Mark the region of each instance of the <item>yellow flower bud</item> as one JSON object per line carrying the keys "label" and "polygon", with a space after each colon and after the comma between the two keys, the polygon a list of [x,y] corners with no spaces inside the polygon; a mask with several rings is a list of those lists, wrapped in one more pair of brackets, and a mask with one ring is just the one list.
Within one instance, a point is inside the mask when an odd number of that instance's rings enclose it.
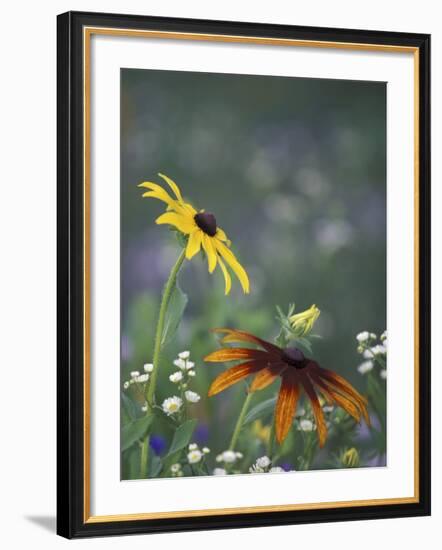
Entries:
{"label": "yellow flower bud", "polygon": [[289,317],[289,321],[292,328],[296,336],[304,336],[311,332],[314,325],[320,314],[320,310],[313,304],[310,308],[302,312],[293,315]]}
{"label": "yellow flower bud", "polygon": [[360,459],[359,454],[356,448],[351,448],[342,453],[341,458],[341,462],[343,466],[351,468],[358,467],[360,462]]}

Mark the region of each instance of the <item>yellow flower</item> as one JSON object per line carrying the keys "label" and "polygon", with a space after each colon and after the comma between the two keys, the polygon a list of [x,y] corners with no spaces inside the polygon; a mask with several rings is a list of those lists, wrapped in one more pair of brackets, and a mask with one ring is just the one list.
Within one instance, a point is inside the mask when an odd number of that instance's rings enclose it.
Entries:
{"label": "yellow flower", "polygon": [[143,182],[138,186],[150,189],[141,196],[159,199],[167,204],[167,211],[156,219],[156,224],[169,224],[188,237],[186,248],[186,258],[190,260],[203,248],[207,256],[209,273],[213,273],[218,264],[221,268],[225,281],[225,295],[229,294],[231,287],[231,277],[226,265],[227,264],[237,276],[242,286],[244,293],[249,293],[250,286],[247,273],[237,260],[230,248],[230,243],[225,233],[217,224],[215,216],[211,213],[203,210],[197,211],[191,204],[184,202],[179,188],[175,182],[165,175],[158,174],[169,186],[174,194],[174,198],[161,186],[152,182]]}
{"label": "yellow flower", "polygon": [[359,465],[360,459],[359,454],[356,448],[351,448],[342,453],[341,458],[341,462],[343,466],[349,467],[351,468],[360,466]]}
{"label": "yellow flower", "polygon": [[261,420],[259,419],[255,421],[254,421],[251,428],[251,431],[254,436],[260,440],[265,443],[269,441],[271,429],[270,426],[264,426]]}
{"label": "yellow flower", "polygon": [[289,317],[289,321],[291,326],[293,330],[297,336],[303,336],[311,332],[314,324],[318,318],[320,314],[320,310],[313,304],[309,309]]}

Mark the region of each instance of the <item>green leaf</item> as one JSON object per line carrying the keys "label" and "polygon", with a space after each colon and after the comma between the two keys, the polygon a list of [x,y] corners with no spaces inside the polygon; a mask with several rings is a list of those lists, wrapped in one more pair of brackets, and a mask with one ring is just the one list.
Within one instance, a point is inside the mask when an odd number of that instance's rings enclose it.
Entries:
{"label": "green leaf", "polygon": [[149,463],[149,478],[153,478],[157,477],[160,472],[162,468],[162,462],[160,457],[153,452],[151,452]]}
{"label": "green leaf", "polygon": [[123,410],[126,414],[130,421],[134,421],[136,418],[137,413],[137,409],[136,405],[125,393],[121,393],[121,397],[123,406]]}
{"label": "green leaf", "polygon": [[263,401],[259,403],[248,412],[244,420],[243,425],[248,424],[259,418],[267,416],[272,413],[276,402],[276,396],[267,400]]}
{"label": "green leaf", "polygon": [[171,295],[167,308],[161,342],[161,346],[163,346],[169,342],[174,336],[177,330],[181,320],[188,301],[187,295],[181,290],[177,281]]}
{"label": "green leaf", "polygon": [[167,475],[172,464],[176,463],[179,459],[181,452],[189,443],[197,422],[194,418],[186,421],[180,426],[176,430],[170,447],[168,453],[163,461],[162,470],[162,476]]}
{"label": "green leaf", "polygon": [[295,339],[295,343],[297,347],[304,351],[307,351],[307,353],[312,354],[312,347],[310,342],[307,338],[303,337],[299,337]]}
{"label": "green leaf", "polygon": [[180,426],[176,430],[170,447],[168,452],[168,456],[186,447],[189,443],[195,427],[197,422],[195,418],[187,421]]}
{"label": "green leaf", "polygon": [[122,427],[121,436],[121,446],[122,452],[129,448],[137,441],[142,438],[146,434],[152,423],[154,417],[152,414],[148,414]]}

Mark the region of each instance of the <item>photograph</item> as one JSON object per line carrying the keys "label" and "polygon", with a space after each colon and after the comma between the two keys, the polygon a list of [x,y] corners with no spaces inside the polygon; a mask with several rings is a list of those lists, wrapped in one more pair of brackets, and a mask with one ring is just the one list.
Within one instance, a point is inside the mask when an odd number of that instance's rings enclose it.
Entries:
{"label": "photograph", "polygon": [[300,471],[388,467],[387,430],[387,83],[374,81],[120,68],[120,400],[120,450],[121,480],[238,475],[299,475]]}

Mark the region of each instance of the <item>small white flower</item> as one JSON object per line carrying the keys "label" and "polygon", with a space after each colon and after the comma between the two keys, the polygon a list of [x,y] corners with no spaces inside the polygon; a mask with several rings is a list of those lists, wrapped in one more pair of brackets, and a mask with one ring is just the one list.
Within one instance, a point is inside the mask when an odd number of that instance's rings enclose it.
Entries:
{"label": "small white flower", "polygon": [[188,372],[188,376],[193,377],[197,374],[196,373],[194,370],[189,370]]}
{"label": "small white flower", "polygon": [[302,419],[299,424],[300,425],[299,427],[301,431],[307,431],[305,432],[313,431],[314,429],[314,425],[312,421],[308,419]]}
{"label": "small white flower", "polygon": [[249,473],[265,473],[265,470],[260,467],[256,464],[253,464],[249,469]]}
{"label": "small white flower", "polygon": [[208,454],[210,453],[210,449],[207,447],[203,447],[202,451],[204,454]]}
{"label": "small white flower", "polygon": [[195,363],[190,361],[186,361],[186,367],[184,367],[188,370],[192,370],[195,365]]}
{"label": "small white flower", "polygon": [[190,356],[190,352],[188,351],[183,351],[178,354],[178,356],[180,359],[184,359],[184,360],[189,358]]}
{"label": "small white flower", "polygon": [[175,396],[167,398],[163,401],[162,406],[163,411],[169,416],[179,411],[183,403],[181,398],[176,396]]}
{"label": "small white flower", "polygon": [[377,338],[376,334],[374,333],[370,333],[370,338],[374,340]]}
{"label": "small white flower", "polygon": [[130,386],[131,385],[134,384],[135,380],[131,378],[129,381]]}
{"label": "small white flower", "polygon": [[356,340],[361,343],[364,342],[365,342],[369,339],[370,335],[368,331],[364,331],[358,334],[357,333]]}
{"label": "small white flower", "polygon": [[123,385],[124,389],[128,389],[130,384],[129,381],[125,381]]}
{"label": "small white flower", "polygon": [[136,380],[135,381],[139,383],[144,383],[148,381],[149,379],[149,374],[145,373],[145,374],[140,375],[134,379]]}
{"label": "small white flower", "polygon": [[147,404],[143,404],[145,405],[141,406],[141,410],[144,412],[147,412],[148,408],[148,405]]}
{"label": "small white flower", "polygon": [[323,407],[323,411],[326,413],[331,413],[333,411],[334,407],[333,405],[326,405]]}
{"label": "small white flower", "polygon": [[387,349],[388,345],[387,346],[388,342],[387,338],[385,338],[382,343],[385,348]]}
{"label": "small white flower", "polygon": [[213,475],[217,476],[220,475],[226,475],[227,473],[227,471],[223,468],[215,468],[213,471]]}
{"label": "small white flower", "polygon": [[297,409],[296,416],[299,417],[304,416],[306,411],[305,410],[305,409],[301,407]]}
{"label": "small white flower", "polygon": [[380,337],[381,341],[383,341],[384,342],[387,338],[387,331],[384,331]]}
{"label": "small white flower", "polygon": [[194,464],[200,462],[203,455],[201,451],[197,449],[190,451],[187,455],[188,460],[189,464]]}
{"label": "small white flower", "polygon": [[179,382],[183,379],[183,375],[181,371],[177,371],[169,376],[169,380],[174,383],[178,383]]}
{"label": "small white flower", "polygon": [[235,455],[236,453],[236,458],[241,459],[243,458],[243,454],[240,452],[236,452]]}
{"label": "small white flower", "polygon": [[182,370],[185,370],[186,368],[186,361],[180,358],[179,358],[175,360],[174,359],[173,364]]}
{"label": "small white flower", "polygon": [[185,392],[185,396],[187,401],[193,403],[197,403],[200,399],[200,395],[195,392],[191,391],[192,390],[188,390],[186,391]]}
{"label": "small white flower", "polygon": [[259,457],[256,461],[256,464],[258,467],[263,469],[269,467],[271,463],[271,460],[266,456],[261,456],[263,457]]}
{"label": "small white flower", "polygon": [[372,359],[374,356],[373,351],[371,349],[367,349],[363,351],[363,357],[366,359]]}
{"label": "small white flower", "polygon": [[222,454],[218,454],[216,457],[216,461],[218,462],[222,462],[223,460],[223,456]]}
{"label": "small white flower", "polygon": [[269,472],[272,473],[285,473],[285,470],[282,468],[277,466],[275,467],[270,468]]}
{"label": "small white flower", "polygon": [[171,468],[170,467],[172,473],[178,473],[181,469],[181,465],[178,463],[176,463],[172,465]]}
{"label": "small white flower", "polygon": [[145,372],[150,373],[153,371],[153,367],[154,368],[152,363],[147,363],[143,365],[143,368]]}
{"label": "small white flower", "polygon": [[221,454],[222,458],[222,462],[223,461],[227,463],[231,463],[235,462],[237,457],[235,452],[230,450],[226,450]]}
{"label": "small white flower", "polygon": [[380,377],[385,380],[386,378],[387,380],[387,371],[386,369],[382,369],[380,372]]}
{"label": "small white flower", "polygon": [[372,353],[376,356],[377,355],[382,355],[386,354],[386,347],[383,345],[379,344],[371,348]]}
{"label": "small white flower", "polygon": [[188,447],[189,451],[190,451],[198,449],[198,445],[195,443],[190,443]]}
{"label": "small white flower", "polygon": [[132,379],[136,379],[140,374],[140,372],[138,371],[132,371],[130,374],[130,375]]}
{"label": "small white flower", "polygon": [[359,373],[363,375],[371,371],[372,370],[374,366],[373,361],[369,360],[366,361],[359,365],[357,369]]}

